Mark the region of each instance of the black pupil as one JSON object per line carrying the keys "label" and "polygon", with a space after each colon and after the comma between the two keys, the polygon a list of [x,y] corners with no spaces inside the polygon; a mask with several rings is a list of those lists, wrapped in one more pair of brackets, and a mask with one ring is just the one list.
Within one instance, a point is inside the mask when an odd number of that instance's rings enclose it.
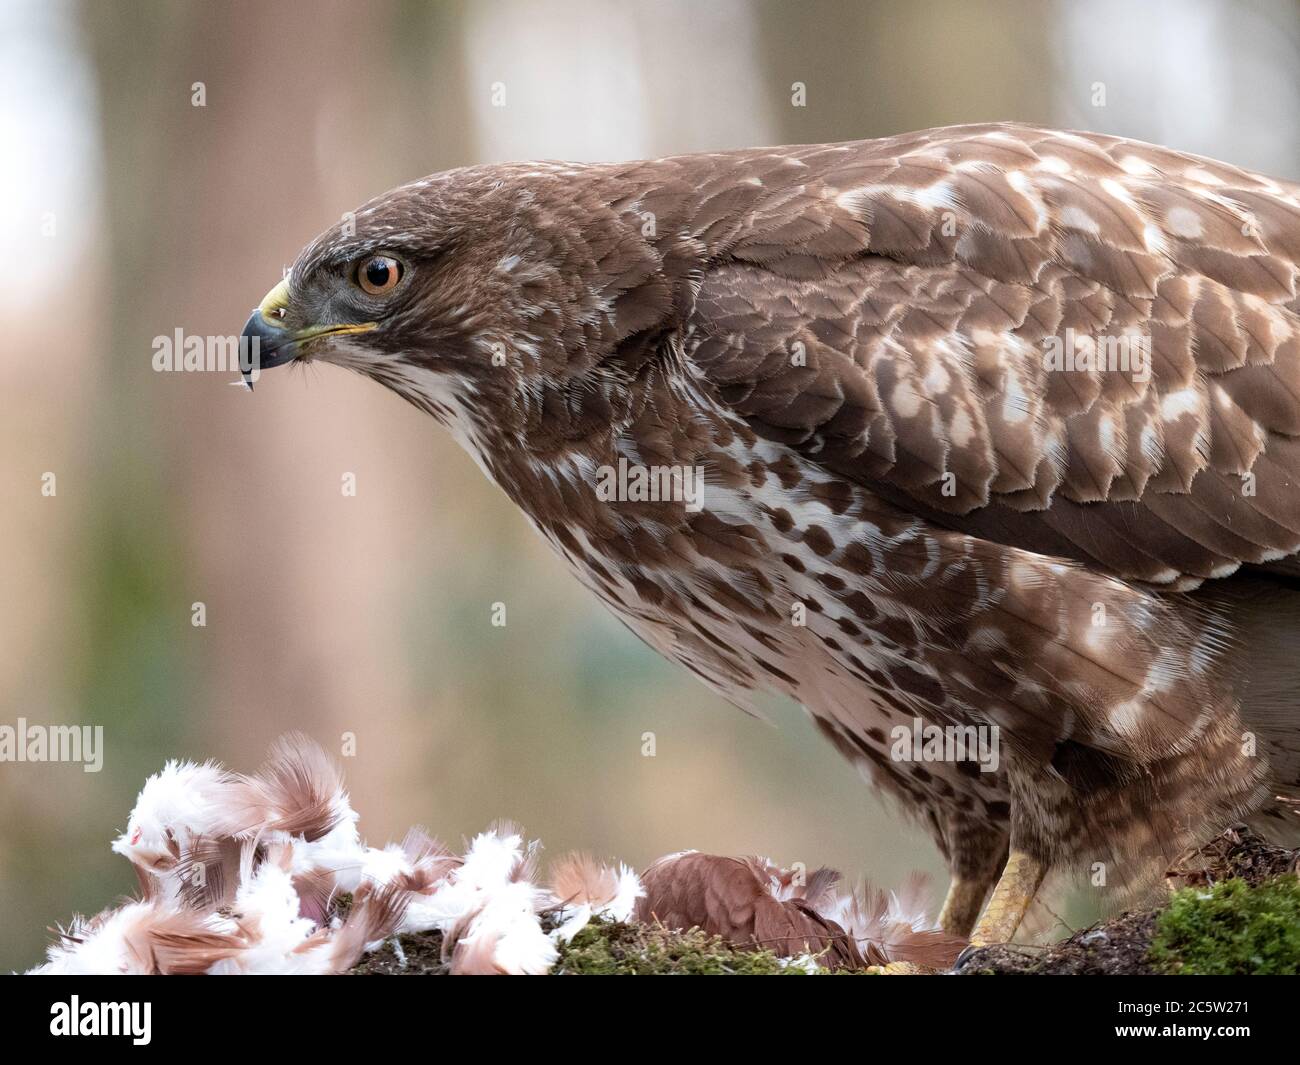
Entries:
{"label": "black pupil", "polygon": [[366,279],[374,288],[384,288],[388,284],[392,267],[389,260],[382,259],[373,259],[366,265]]}

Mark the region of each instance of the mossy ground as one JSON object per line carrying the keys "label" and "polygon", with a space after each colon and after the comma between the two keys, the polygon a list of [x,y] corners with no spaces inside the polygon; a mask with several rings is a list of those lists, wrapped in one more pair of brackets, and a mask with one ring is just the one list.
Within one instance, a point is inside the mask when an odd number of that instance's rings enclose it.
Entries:
{"label": "mossy ground", "polygon": [[[768,951],[742,951],[698,930],[679,932],[656,926],[594,921],[576,935],[571,943],[563,945],[552,975],[801,975],[804,971],[800,966],[788,964]],[[447,975],[448,967],[442,960],[442,937],[436,932],[399,936],[396,946],[391,940],[367,956],[349,972],[353,975]]]}
{"label": "mossy ground", "polygon": [[[1187,887],[1174,894],[1163,910],[1127,913],[1079,932],[1052,947],[991,947],[974,953],[962,964],[961,974],[1084,975],[1152,975],[1164,973],[1207,975],[1300,975],[1300,881],[1292,874],[1253,885],[1237,877],[1208,887]],[[562,949],[552,975],[801,975],[806,971],[765,951],[744,951],[696,929],[682,933],[655,926],[594,921]],[[440,934],[435,932],[401,936],[366,957],[351,972],[355,975],[446,975]]]}
{"label": "mossy ground", "polygon": [[1255,886],[1236,878],[1205,888],[1185,888],[1174,895],[1168,908],[1158,916],[1149,956],[1164,971],[1190,975],[1300,975],[1300,880],[1289,874]]}
{"label": "mossy ground", "polygon": [[1067,940],[1047,947],[1023,945],[995,946],[976,950],[964,960],[957,971],[962,975],[1150,975],[1159,971],[1150,964],[1148,953],[1156,915],[1152,912],[1127,913],[1074,934]]}
{"label": "mossy ground", "polygon": [[1172,893],[1167,904],[1155,910],[1128,913],[1090,927],[1051,947],[992,947],[977,951],[963,961],[961,974],[1092,975],[1196,974],[1201,975],[1300,975],[1300,882],[1292,872],[1300,861],[1300,853],[1265,843],[1243,826],[1234,826],[1170,875],[1175,885],[1187,885]]}
{"label": "mossy ground", "polygon": [[[1062,942],[1045,947],[992,947],[971,953],[960,968],[964,974],[1106,975],[1201,974],[1300,974],[1300,882],[1294,872],[1300,865],[1300,852],[1267,845],[1243,826],[1235,826],[1171,873],[1172,882],[1182,887],[1159,909],[1126,913],[1078,932]],[[561,949],[554,975],[800,975],[806,971],[765,951],[743,951],[698,930],[679,932],[660,927],[595,921]],[[439,933],[405,935],[367,956],[352,972],[359,975],[441,975],[447,972]],[[341,913],[350,900],[340,899]]]}
{"label": "mossy ground", "polygon": [[711,937],[697,929],[685,932],[671,931],[660,926],[598,922],[588,925],[561,952],[560,960],[553,971],[555,975],[800,975],[805,971],[800,967],[786,963],[768,951],[744,951],[731,946],[718,937]]}

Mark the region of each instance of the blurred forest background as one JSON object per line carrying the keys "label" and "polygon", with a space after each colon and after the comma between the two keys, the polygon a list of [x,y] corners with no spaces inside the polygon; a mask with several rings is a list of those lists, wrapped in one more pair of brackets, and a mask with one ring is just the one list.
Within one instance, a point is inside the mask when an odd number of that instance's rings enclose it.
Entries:
{"label": "blurred forest background", "polygon": [[[1300,177],[1300,9],[1295,0],[764,2],[462,2],[60,2],[0,2],[0,212],[0,328],[4,349],[0,435],[0,722],[102,724],[107,745],[101,774],[73,765],[0,764],[0,969],[35,964],[49,925],[134,887],[128,864],[107,851],[145,777],[170,756],[213,757],[250,770],[277,734],[299,727],[337,752],[343,733],[356,733],[358,752],[344,763],[364,833],[380,843],[418,822],[454,843],[500,816],[517,818],[555,854],[577,846],[637,863],[687,847],[830,865],[893,885],[912,867],[942,872],[928,839],[885,810],[791,705],[771,704],[772,726],[744,717],[641,645],[579,587],[437,425],[379,387],[331,368],[267,375],[252,396],[220,374],[157,374],[150,367],[155,335],[233,333],[305,241],[364,199],[421,174],[464,164],[528,157],[612,159],[754,145],[862,138],[956,122],[1013,119],[1136,136],[1289,177]],[[507,603],[508,625],[490,625],[491,603]],[[341,495],[342,473],[356,473],[357,497]],[[806,107],[792,107],[792,82],[806,84]],[[57,474],[57,496],[41,496],[45,472]],[[656,734],[657,756],[642,757],[644,732]],[[193,603],[206,604],[206,627],[191,625]],[[505,85],[506,106],[492,106],[493,83]]]}

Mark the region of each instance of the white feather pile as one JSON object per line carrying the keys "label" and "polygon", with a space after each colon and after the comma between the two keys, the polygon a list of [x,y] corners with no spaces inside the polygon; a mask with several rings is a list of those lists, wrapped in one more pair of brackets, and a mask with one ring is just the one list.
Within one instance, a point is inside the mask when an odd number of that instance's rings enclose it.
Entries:
{"label": "white feather pile", "polygon": [[644,887],[631,868],[621,863],[616,866],[605,865],[586,855],[572,854],[561,859],[551,871],[550,890],[557,906],[556,912],[561,923],[552,934],[557,942],[567,943],[594,918],[624,922],[632,920],[637,901],[645,895]]}
{"label": "white feather pile", "polygon": [[[345,972],[367,950],[398,934],[439,931],[450,973],[540,974],[549,971],[558,957],[556,942],[543,930],[542,915],[562,904],[534,879],[538,846],[510,824],[497,824],[475,837],[460,857],[417,829],[401,843],[372,848],[362,838],[340,774],[318,746],[297,735],[279,740],[263,768],[253,775],[233,774],[218,764],[171,761],[148,779],[113,850],[134,863],[143,897],[89,918],[76,918],[48,949],[48,961],[31,973],[205,973],[210,975]],[[571,922],[603,913],[627,918],[640,887],[630,869],[619,867],[614,898],[568,900],[562,919]],[[348,892],[354,899],[346,920],[337,915],[333,899]]]}
{"label": "white feather pile", "polygon": [[[806,879],[763,858],[731,859],[688,852],[661,859],[646,870],[645,886],[631,868],[574,853],[555,861],[544,887],[535,874],[540,845],[509,823],[498,823],[474,837],[459,856],[417,828],[398,842],[375,848],[363,840],[341,774],[320,747],[296,733],[280,739],[256,774],[236,774],[213,762],[171,761],[147,780],[112,850],[133,862],[142,896],[90,918],[76,917],[48,949],[48,961],[30,972],[45,974],[320,974],[344,972],[391,938],[399,961],[404,958],[396,935],[438,932],[446,971],[455,974],[542,974],[554,967],[562,947],[594,919],[624,922],[645,918],[648,884],[676,908],[714,900],[689,922],[717,934],[732,934],[752,911],[754,884],[780,903],[819,914],[864,957],[942,966],[956,945],[932,922],[924,879],[911,878],[897,894],[864,887],[852,895],[833,890],[839,874],[821,869]],[[739,868],[752,878],[721,926],[710,926]],[[803,955],[788,962],[807,969],[820,961]],[[346,893],[352,900],[345,916],[338,897]]]}

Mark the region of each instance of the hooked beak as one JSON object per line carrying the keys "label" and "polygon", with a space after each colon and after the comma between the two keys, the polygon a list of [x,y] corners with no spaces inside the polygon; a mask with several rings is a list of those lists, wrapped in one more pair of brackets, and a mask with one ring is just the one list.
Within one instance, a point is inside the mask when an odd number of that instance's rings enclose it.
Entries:
{"label": "hooked beak", "polygon": [[289,363],[299,355],[301,344],[320,337],[361,333],[377,328],[377,322],[312,326],[295,331],[285,328],[281,323],[287,314],[290,297],[287,280],[282,280],[265,296],[259,307],[252,312],[242,331],[242,337],[246,340],[247,362],[241,366],[245,384],[251,389],[261,370],[272,368]]}

